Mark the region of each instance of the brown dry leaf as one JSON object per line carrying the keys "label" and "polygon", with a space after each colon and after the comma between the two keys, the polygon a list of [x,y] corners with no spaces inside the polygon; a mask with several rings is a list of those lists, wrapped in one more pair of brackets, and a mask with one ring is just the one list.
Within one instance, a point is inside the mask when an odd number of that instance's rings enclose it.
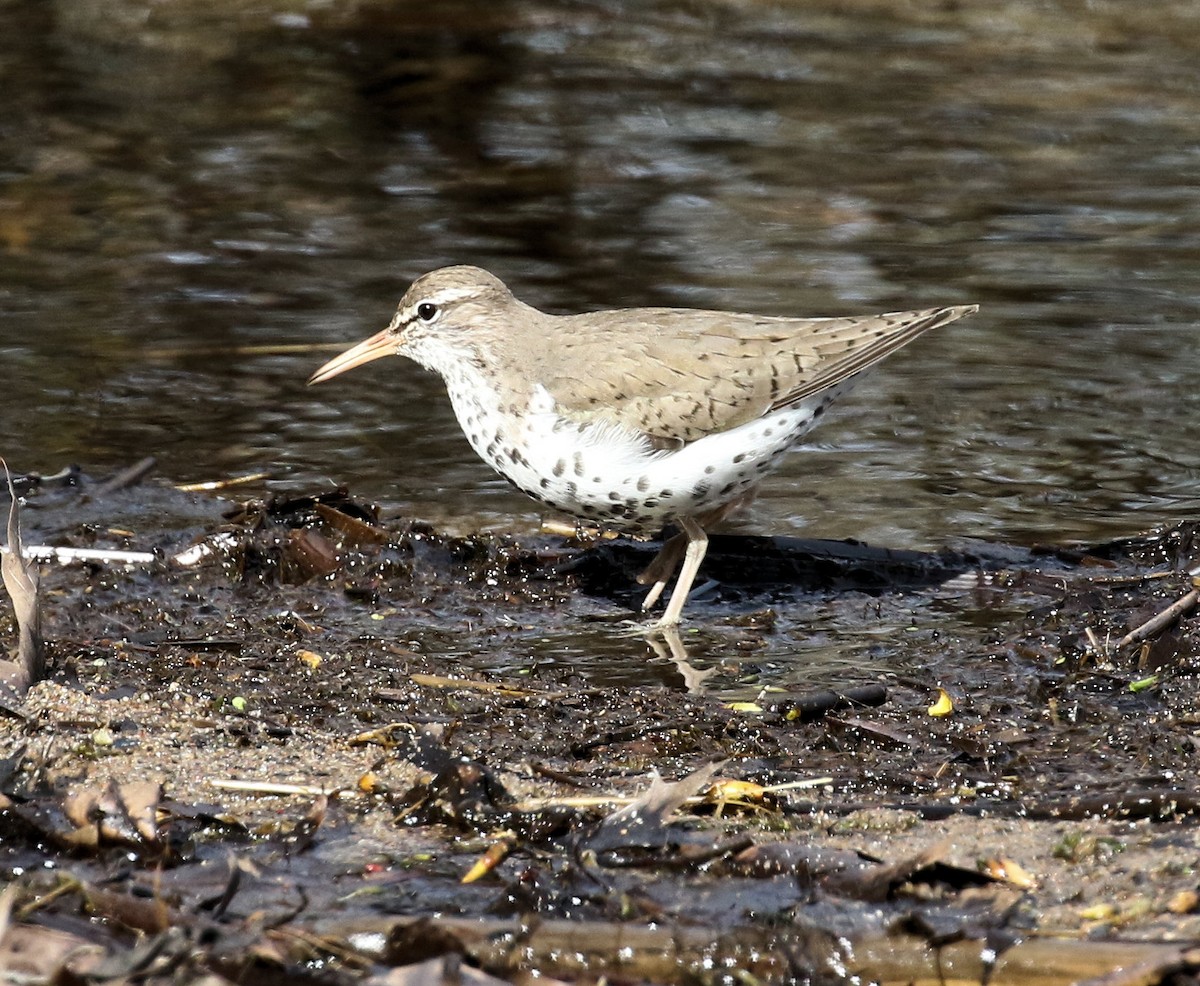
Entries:
{"label": "brown dry leaf", "polygon": [[332,528],[345,536],[348,544],[355,547],[365,544],[386,544],[391,537],[388,532],[349,515],[326,504],[317,502],[314,507],[316,513]]}
{"label": "brown dry leaf", "polygon": [[704,836],[680,831],[672,824],[677,810],[711,783],[713,776],[724,762],[713,762],[674,782],[665,781],[655,770],[651,774],[649,787],[642,796],[606,817],[593,832],[582,840],[582,846],[606,860],[605,865],[627,865],[623,861],[643,859],[660,862],[684,844],[705,840]]}
{"label": "brown dry leaf", "polygon": [[10,690],[19,700],[33,684],[45,675],[44,645],[42,637],[37,572],[24,558],[20,529],[20,512],[19,503],[6,462],[0,460],[6,474],[11,501],[7,527],[7,548],[0,556],[0,577],[12,601],[18,628],[18,643],[15,660],[0,660],[0,702]]}
{"label": "brown dry leaf", "polygon": [[751,846],[731,859],[726,870],[731,874],[759,879],[768,878],[791,873],[808,883],[832,874],[865,873],[880,864],[855,851],[779,842]]}
{"label": "brown dry leaf", "polygon": [[163,795],[163,788],[160,783],[151,781],[126,782],[121,785],[119,790],[123,808],[144,842],[152,844],[159,842],[159,832],[157,822],[158,811]]}
{"label": "brown dry leaf", "polygon": [[289,532],[284,543],[282,565],[287,574],[287,581],[298,583],[305,581],[313,576],[325,576],[337,571],[339,564],[336,548],[327,538],[312,530],[294,530]]}
{"label": "brown dry leaf", "polygon": [[98,816],[99,808],[102,798],[102,793],[100,789],[95,787],[88,787],[70,794],[64,799],[62,807],[69,821],[78,828],[84,828],[93,824]]}
{"label": "brown dry leaf", "polygon": [[324,823],[328,812],[329,798],[325,795],[320,795],[315,799],[303,818],[296,825],[290,836],[291,850],[297,853],[305,852],[313,845],[317,831]]}
{"label": "brown dry leaf", "polygon": [[[79,981],[76,976],[82,975],[106,957],[105,949],[69,932],[32,925],[17,925],[8,929],[6,934],[0,937],[0,970],[5,982],[17,982],[41,983]],[[69,964],[74,975],[64,977],[64,972]]]}
{"label": "brown dry leaf", "polygon": [[831,874],[825,882],[827,889],[844,896],[869,901],[882,901],[892,898],[905,884],[920,885],[940,884],[955,891],[970,887],[978,887],[997,883],[996,879],[988,875],[947,862],[944,858],[952,847],[949,842],[930,847],[922,853],[864,870],[855,870]]}
{"label": "brown dry leaf", "polygon": [[921,745],[913,737],[897,728],[879,721],[871,721],[856,717],[844,718],[828,716],[825,721],[831,732],[857,734],[863,739],[879,743],[884,748],[913,748]]}
{"label": "brown dry leaf", "polygon": [[91,847],[101,844],[110,844],[134,846],[154,845],[158,843],[157,812],[162,795],[162,786],[155,782],[131,782],[123,785],[111,780],[105,788],[86,787],[68,796],[61,805],[65,814],[77,830],[65,838],[72,844]]}
{"label": "brown dry leaf", "polygon": [[363,981],[365,986],[449,986],[453,984],[460,986],[509,986],[508,982],[463,964],[459,955],[453,954],[429,959],[423,962],[392,969]]}

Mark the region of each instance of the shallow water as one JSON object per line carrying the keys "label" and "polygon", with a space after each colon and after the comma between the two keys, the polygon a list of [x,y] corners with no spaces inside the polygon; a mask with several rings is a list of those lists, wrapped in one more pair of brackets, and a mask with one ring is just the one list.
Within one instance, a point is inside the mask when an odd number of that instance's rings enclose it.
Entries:
{"label": "shallow water", "polygon": [[382,327],[411,277],[447,262],[478,263],[500,274],[523,299],[557,312],[640,304],[694,305],[781,314],[836,314],[977,301],[983,312],[919,342],[867,378],[739,520],[746,530],[860,538],[895,547],[929,547],[971,538],[1020,543],[1104,539],[1196,513],[1200,452],[1189,427],[1200,409],[1200,181],[1200,16],[1191,2],[1089,4],[1065,11],[1037,3],[962,4],[580,3],[257,5],[64,1],[14,8],[0,44],[0,80],[9,98],[0,131],[0,391],[1,451],[15,469],[52,471],[74,460],[99,473],[153,453],[170,480],[196,481],[267,469],[277,490],[336,480],[388,507],[454,527],[531,531],[541,514],[473,458],[436,380],[401,359],[381,362],[311,390],[303,381],[333,350],[268,355],[237,347],[348,344]]}

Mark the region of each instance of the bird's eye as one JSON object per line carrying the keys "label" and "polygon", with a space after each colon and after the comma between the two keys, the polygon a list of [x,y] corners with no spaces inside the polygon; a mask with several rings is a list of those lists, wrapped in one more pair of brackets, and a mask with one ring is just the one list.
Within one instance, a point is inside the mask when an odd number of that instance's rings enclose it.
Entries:
{"label": "bird's eye", "polygon": [[435,304],[426,302],[418,305],[416,310],[418,318],[425,322],[430,322],[434,320],[439,312],[439,307]]}

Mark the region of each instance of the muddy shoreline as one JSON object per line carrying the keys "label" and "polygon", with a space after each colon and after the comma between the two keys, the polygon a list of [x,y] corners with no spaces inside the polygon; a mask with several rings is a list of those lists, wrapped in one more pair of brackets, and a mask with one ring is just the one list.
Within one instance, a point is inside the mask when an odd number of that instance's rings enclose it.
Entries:
{"label": "muddy shoreline", "polygon": [[[628,579],[653,547],[616,541],[593,548],[554,536],[454,538],[331,492],[261,500],[196,496],[153,483],[96,497],[73,490],[27,490],[26,543],[152,549],[150,566],[40,565],[50,673],[0,725],[0,862],[10,889],[0,965],[50,982],[104,976],[146,982],[406,982],[418,974],[650,981],[921,981],[1074,982],[1142,962],[1142,982],[1194,982],[1200,928],[1195,615],[1187,609],[1140,640],[1130,634],[1192,589],[1193,524],[1105,545],[1035,550],[980,545],[928,555],[850,544],[728,537],[715,541],[710,578],[677,650],[617,634],[636,601]],[[820,635],[872,642],[848,664],[796,671],[797,647]],[[194,566],[169,561],[196,543],[212,550]],[[801,618],[816,613],[819,629],[805,638]],[[7,612],[0,624],[6,643],[17,637]]]}

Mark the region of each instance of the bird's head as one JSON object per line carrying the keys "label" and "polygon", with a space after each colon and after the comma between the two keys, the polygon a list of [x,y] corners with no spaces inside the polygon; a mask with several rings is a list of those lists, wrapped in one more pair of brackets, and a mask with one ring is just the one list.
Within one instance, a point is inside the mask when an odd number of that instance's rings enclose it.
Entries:
{"label": "bird's head", "polygon": [[454,362],[478,357],[478,338],[513,315],[511,308],[519,305],[502,281],[483,269],[470,266],[453,266],[436,270],[417,278],[404,294],[390,323],[386,328],[335,357],[316,370],[308,380],[309,384],[320,383],[351,369],[388,355],[404,355],[444,375]]}

